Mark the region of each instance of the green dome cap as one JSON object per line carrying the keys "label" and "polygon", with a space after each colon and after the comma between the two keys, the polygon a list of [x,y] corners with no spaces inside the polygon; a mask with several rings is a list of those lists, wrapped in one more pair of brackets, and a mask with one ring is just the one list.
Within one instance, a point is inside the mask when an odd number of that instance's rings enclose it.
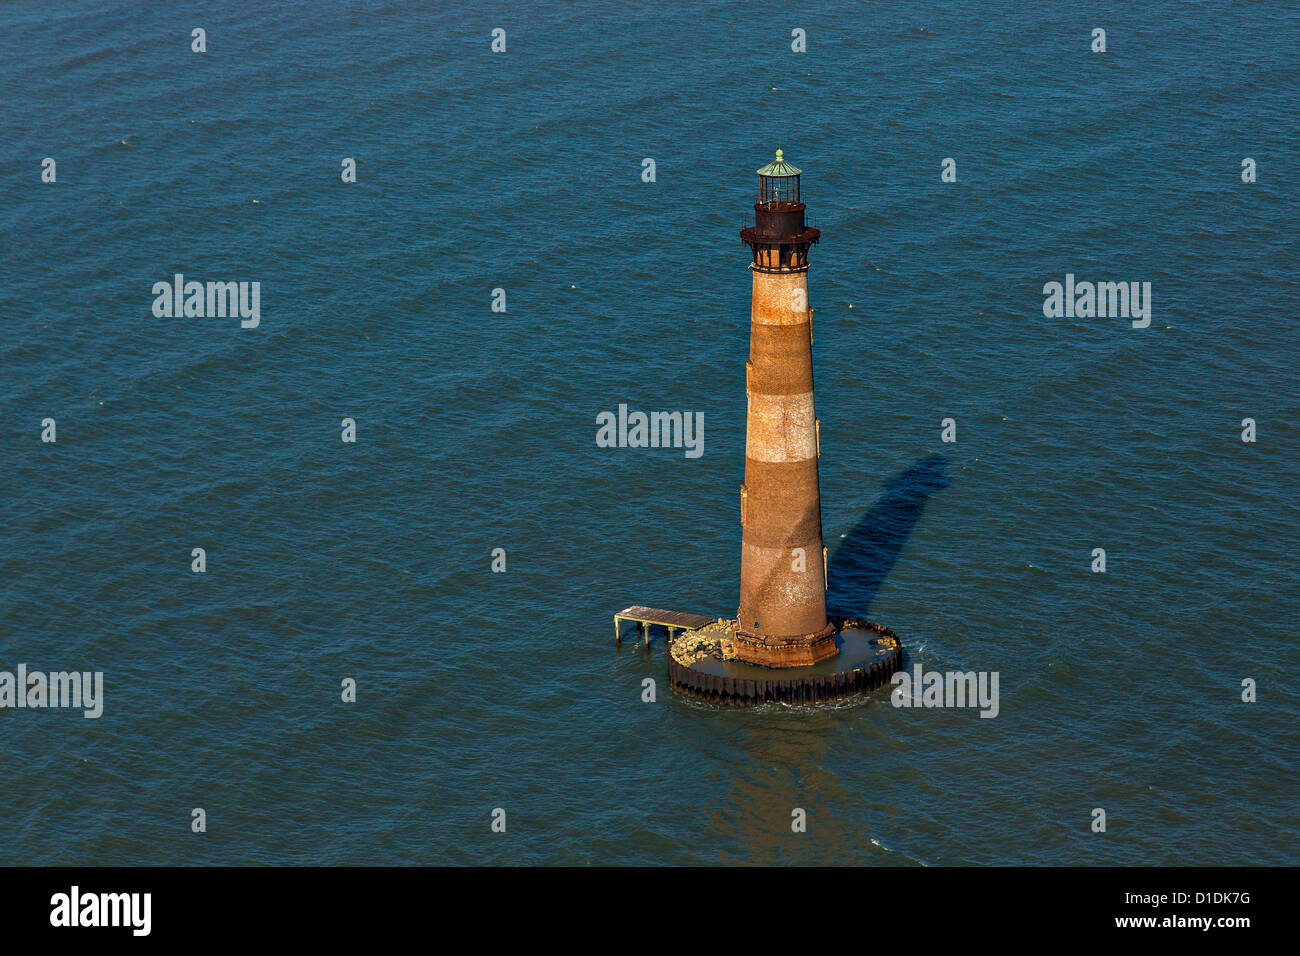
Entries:
{"label": "green dome cap", "polygon": [[775,161],[757,170],[758,175],[768,177],[781,177],[796,176],[801,174],[801,170],[797,167],[784,161],[783,156],[783,150],[777,149]]}

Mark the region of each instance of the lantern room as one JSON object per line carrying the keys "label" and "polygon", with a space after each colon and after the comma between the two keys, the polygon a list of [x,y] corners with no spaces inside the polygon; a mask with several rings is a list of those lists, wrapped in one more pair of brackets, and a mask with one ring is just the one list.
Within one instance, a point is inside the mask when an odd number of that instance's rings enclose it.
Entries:
{"label": "lantern room", "polygon": [[777,208],[777,204],[796,204],[801,202],[800,189],[800,169],[784,161],[783,150],[777,149],[773,162],[757,170],[760,185],[759,204],[771,209]]}

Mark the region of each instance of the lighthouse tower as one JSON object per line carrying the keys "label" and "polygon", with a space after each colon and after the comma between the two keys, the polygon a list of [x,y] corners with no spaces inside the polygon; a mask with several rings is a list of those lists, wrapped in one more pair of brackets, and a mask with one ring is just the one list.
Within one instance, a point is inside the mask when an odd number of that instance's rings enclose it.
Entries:
{"label": "lighthouse tower", "polygon": [[808,303],[808,252],[821,233],[806,225],[800,185],[800,169],[784,161],[782,150],[777,150],[775,161],[758,170],[759,186],[754,225],[741,231],[741,240],[752,250],[752,304],[749,360],[746,365],[748,401],[744,482],[741,488],[742,557],[739,608],[729,655],[748,663],[777,667],[806,666],[836,655],[835,626],[827,619],[825,555],[822,540],[818,470],[819,430],[814,408],[812,361],[812,313]]}
{"label": "lighthouse tower", "polygon": [[809,306],[807,279],[809,251],[821,239],[819,229],[807,226],[798,170],[777,151],[775,161],[758,170],[759,186],[753,225],[741,230],[740,238],[751,251],[752,292],[749,358],[746,364],[747,412],[744,481],[740,488],[741,564],[739,604],[734,620],[634,604],[613,615],[617,640],[627,622],[637,623],[648,646],[652,627],[665,630],[668,672],[672,688],[697,699],[733,706],[770,702],[799,705],[841,700],[888,684],[902,664],[902,642],[890,628],[853,615],[828,617],[826,605],[827,571],[822,538],[819,479],[819,423],[815,413],[812,363],[813,313]]}

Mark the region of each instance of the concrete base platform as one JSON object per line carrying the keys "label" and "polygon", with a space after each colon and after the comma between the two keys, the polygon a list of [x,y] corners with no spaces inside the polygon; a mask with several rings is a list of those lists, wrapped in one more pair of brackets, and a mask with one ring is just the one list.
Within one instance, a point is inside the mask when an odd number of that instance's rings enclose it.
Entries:
{"label": "concrete base platform", "polygon": [[736,660],[765,667],[786,669],[812,666],[835,656],[839,652],[835,637],[839,628],[832,622],[817,633],[784,639],[766,637],[748,632],[739,626],[734,628],[730,645],[723,644],[724,658]]}
{"label": "concrete base platform", "polygon": [[669,647],[669,676],[672,687],[694,697],[732,706],[774,702],[793,704],[813,704],[838,700],[864,693],[886,684],[902,664],[902,649],[898,636],[886,627],[857,618],[834,620],[837,629],[834,638],[838,654],[811,666],[774,669],[725,658],[723,641],[731,636],[732,622],[720,621],[678,636]]}

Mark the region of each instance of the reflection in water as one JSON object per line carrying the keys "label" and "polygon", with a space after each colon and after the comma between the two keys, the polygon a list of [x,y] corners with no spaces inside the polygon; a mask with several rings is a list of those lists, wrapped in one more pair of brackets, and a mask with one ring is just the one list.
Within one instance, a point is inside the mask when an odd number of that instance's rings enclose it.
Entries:
{"label": "reflection in water", "polygon": [[[719,723],[731,725],[744,762],[728,771],[727,799],[713,811],[712,824],[720,838],[720,862],[760,864],[873,862],[899,864],[919,862],[878,844],[862,821],[893,813],[895,808],[873,803],[872,795],[853,792],[826,762],[837,755],[836,742],[844,732],[875,739],[881,755],[899,756],[879,721],[860,719],[887,699],[887,691],[880,690],[865,700],[835,706],[797,707],[774,705],[719,714]],[[840,614],[864,614],[919,519],[930,496],[948,486],[945,457],[932,454],[885,482],[883,496],[841,541],[830,562],[828,604]],[[793,809],[802,807],[808,814],[808,833],[791,832]]]}

